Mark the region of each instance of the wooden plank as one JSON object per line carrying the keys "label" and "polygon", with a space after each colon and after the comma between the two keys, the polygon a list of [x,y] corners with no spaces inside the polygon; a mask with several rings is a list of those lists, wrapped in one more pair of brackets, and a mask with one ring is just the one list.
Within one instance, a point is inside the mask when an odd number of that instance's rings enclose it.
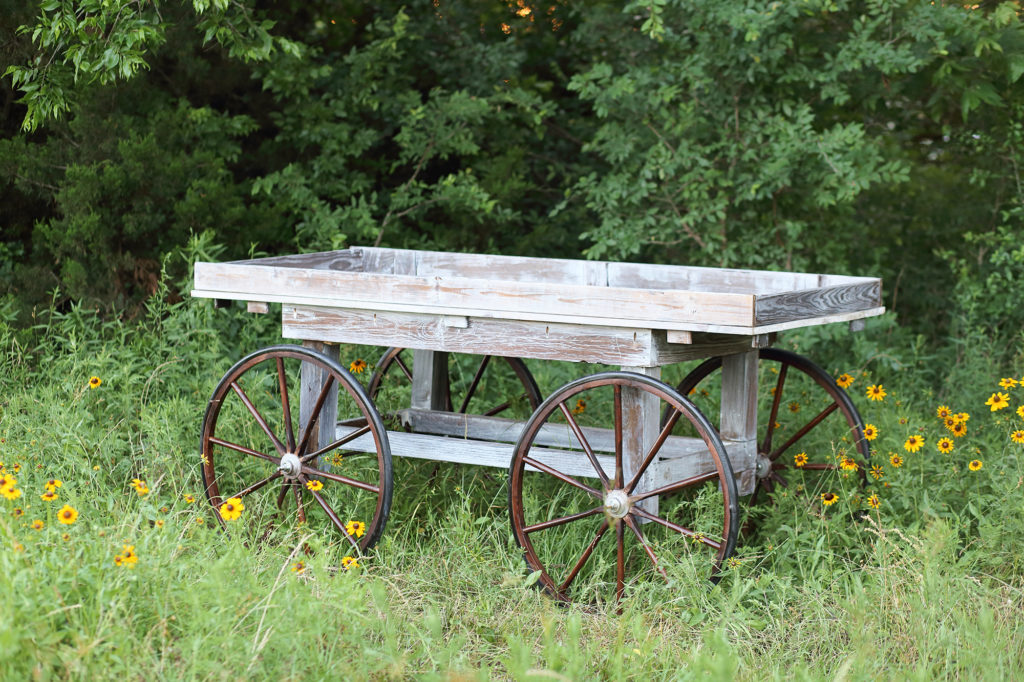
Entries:
{"label": "wooden plank", "polygon": [[243,265],[275,266],[301,269],[306,268],[312,269],[363,272],[363,254],[357,250],[335,250],[337,251],[296,254],[235,261],[231,263]]}
{"label": "wooden plank", "polygon": [[730,293],[769,294],[805,289],[818,286],[819,275],[801,273],[669,265],[660,265],[629,263],[608,263],[608,285],[614,287],[672,290],[678,289]]}
{"label": "wooden plank", "polygon": [[432,410],[445,410],[450,409],[448,366],[448,360],[447,353],[420,349],[415,349],[413,356],[413,379],[411,393],[411,407]]}
{"label": "wooden plank", "polygon": [[[724,441],[728,441],[727,454],[735,469],[734,474],[752,469],[748,462],[740,461],[739,453],[757,452],[757,428],[758,366],[759,354],[758,350],[747,350],[746,352],[723,356],[720,419],[720,435]],[[753,493],[754,475],[748,474],[738,477],[739,494],[743,495]]]}
{"label": "wooden plank", "polygon": [[272,301],[283,295],[285,302],[294,302],[296,297],[330,306],[398,311],[414,305],[421,312],[456,315],[516,318],[518,314],[593,318],[613,326],[639,326],[671,328],[679,323],[708,321],[718,324],[740,326],[753,324],[753,295],[684,291],[662,291],[486,279],[406,276],[232,264],[195,263],[196,290],[216,292],[216,297]]}
{"label": "wooden plank", "polygon": [[793,291],[766,296],[757,296],[755,304],[755,325],[760,326],[818,317],[874,308],[881,304],[881,284],[879,279],[853,284],[843,284],[800,291]]}
{"label": "wooden plank", "polygon": [[249,301],[247,304],[247,312],[251,313],[260,314],[265,314],[269,312],[269,306],[266,302]]}
{"label": "wooden plank", "polygon": [[[661,429],[659,425],[661,401],[656,395],[631,386],[623,386],[621,391],[622,409],[622,456],[625,481],[629,481],[640,466],[657,439]],[[637,367],[623,366],[621,370],[634,372],[660,380],[660,367],[643,366]],[[637,493],[653,489],[654,474],[649,469],[634,488]],[[659,504],[658,497],[651,497],[638,503],[640,507],[653,514],[657,514]]]}
{"label": "wooden plank", "polygon": [[[301,429],[310,421],[316,401],[328,376],[327,372],[308,362],[303,362],[300,371],[300,396],[299,419],[296,428],[296,441],[301,437]],[[311,435],[307,451],[312,452],[324,444],[330,443],[337,420],[338,402],[338,387],[335,382],[329,391],[320,413],[317,430]],[[336,361],[339,357],[339,350],[337,346],[314,341],[304,341],[303,346],[322,353]]]}
{"label": "wooden plank", "polygon": [[[844,313],[830,314],[767,325],[763,325],[751,328],[751,334],[767,334],[804,327],[851,321],[882,315],[886,310],[884,306]],[[724,328],[713,325],[708,328],[713,331],[729,331]]]}
{"label": "wooden plank", "polygon": [[[525,422],[505,418],[418,409],[406,409],[398,412],[402,425],[416,433],[451,436],[458,438],[512,443],[517,442]],[[552,448],[569,449],[580,449],[580,444],[566,424],[547,423],[540,428],[534,440],[536,445]],[[701,439],[672,436],[666,440],[661,451],[662,457],[685,457],[699,454],[707,450]],[[614,453],[614,432],[611,428],[586,427],[581,428],[587,441],[596,452]]]}
{"label": "wooden plank", "polygon": [[[406,274],[424,277],[495,279],[503,281],[605,286],[607,280],[605,272],[606,266],[604,262],[566,259],[525,257],[488,254],[389,249],[369,247],[353,247],[353,251],[359,251],[372,260],[402,259],[407,254],[415,254],[415,268],[400,273],[393,270],[386,271],[395,274]],[[366,272],[386,272],[367,268]]]}
{"label": "wooden plank", "polygon": [[[753,348],[768,347],[774,343],[776,338],[775,334],[754,335],[714,334],[695,332],[667,332],[663,330],[655,330],[652,337],[654,343],[653,364],[661,366],[703,358],[744,352]],[[683,333],[687,334],[688,342],[682,343],[671,343],[669,339],[677,338]]]}
{"label": "wooden plank", "polygon": [[642,365],[657,364],[652,331],[644,329],[461,317],[465,325],[451,325],[452,317],[409,313],[375,312],[350,309],[284,305],[282,312],[283,337],[295,339],[318,339],[341,343],[363,344],[543,359],[566,360],[617,365]]}

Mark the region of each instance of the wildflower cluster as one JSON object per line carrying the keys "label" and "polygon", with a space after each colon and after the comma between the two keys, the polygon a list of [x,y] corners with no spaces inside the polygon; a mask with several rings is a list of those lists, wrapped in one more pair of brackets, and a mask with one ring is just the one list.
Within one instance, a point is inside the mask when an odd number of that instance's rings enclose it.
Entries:
{"label": "wildflower cluster", "polygon": [[150,491],[146,483],[146,481],[138,478],[132,478],[131,485],[140,497],[147,495]]}

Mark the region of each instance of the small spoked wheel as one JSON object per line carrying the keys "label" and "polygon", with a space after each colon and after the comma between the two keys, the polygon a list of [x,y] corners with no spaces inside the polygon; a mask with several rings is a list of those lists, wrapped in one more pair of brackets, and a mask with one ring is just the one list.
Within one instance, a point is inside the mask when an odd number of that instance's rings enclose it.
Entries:
{"label": "small spoked wheel", "polygon": [[[480,356],[452,353],[434,352],[438,359],[438,370],[444,375],[433,383],[438,392],[433,398],[439,409],[450,412],[466,413],[488,416],[525,417],[541,404],[541,394],[533,376],[522,360],[514,357]],[[367,389],[371,399],[385,411],[392,406],[399,409],[408,405],[413,376],[414,351],[406,348],[393,347],[387,349],[379,361]]]}
{"label": "small spoked wheel", "polygon": [[[803,490],[811,494],[827,493],[825,478],[838,472],[854,477],[857,484],[864,485],[871,449],[864,435],[864,424],[857,409],[848,395],[825,370],[807,358],[783,349],[766,348],[759,351],[758,374],[758,413],[759,435],[755,486],[747,504],[752,506],[782,489],[792,489],[794,494]],[[714,401],[720,394],[721,357],[706,360],[684,378],[676,389],[710,414],[718,414],[718,406]]]}
{"label": "small spoked wheel", "polygon": [[[531,571],[539,571],[539,584],[558,599],[590,602],[622,598],[631,585],[660,575],[667,579],[676,562],[690,561],[703,573],[710,563],[713,581],[736,547],[737,493],[732,471],[721,440],[707,419],[674,389],[653,378],[630,372],[605,372],[570,382],[550,395],[527,422],[516,445],[510,469],[509,507],[512,530]],[[677,421],[686,421],[699,435],[695,439],[670,436]],[[657,415],[668,409],[669,423],[659,428]]]}
{"label": "small spoked wheel", "polygon": [[[339,364],[323,354],[298,346],[284,345],[264,348],[240,360],[225,374],[214,391],[204,417],[200,446],[203,457],[202,473],[208,500],[221,524],[288,525],[304,522],[310,531],[335,531],[355,550],[362,552],[372,547],[383,533],[391,505],[392,467],[389,443],[382,420],[360,384]],[[317,443],[321,408],[337,394],[339,416],[348,430],[330,443]],[[309,416],[300,420],[301,375],[322,377],[322,383],[308,394]],[[242,515],[221,512],[224,504],[237,497],[244,508]]]}

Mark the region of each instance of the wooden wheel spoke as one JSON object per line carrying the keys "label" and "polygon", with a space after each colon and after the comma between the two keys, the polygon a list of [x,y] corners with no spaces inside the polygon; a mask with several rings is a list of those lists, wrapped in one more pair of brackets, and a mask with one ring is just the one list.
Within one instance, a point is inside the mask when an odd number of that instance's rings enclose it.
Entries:
{"label": "wooden wheel spoke", "polygon": [[280,463],[280,458],[263,453],[238,444],[215,437],[210,437],[209,441],[214,444],[262,459],[276,463]]}
{"label": "wooden wheel spoke", "polygon": [[[361,551],[355,539],[348,532],[345,527],[345,524],[341,521],[333,510],[317,491],[309,490],[307,486],[307,489],[314,499],[323,510],[333,524],[353,546],[357,552]],[[304,484],[306,479],[300,476],[299,480]]]}
{"label": "wooden wheel spoke", "polygon": [[[614,487],[618,488],[622,487],[623,477],[623,434],[622,411],[622,397],[620,385],[614,385],[614,442],[615,462]],[[617,530],[620,537],[620,549],[621,547],[621,524]]]}
{"label": "wooden wheel spoke", "polygon": [[783,391],[783,388],[789,365],[782,364],[778,377],[773,398],[772,406],[768,422],[765,436],[761,446],[761,452],[770,452],[773,434]]}
{"label": "wooden wheel spoke", "polygon": [[718,471],[713,471],[708,473],[703,474],[669,484],[653,490],[647,491],[634,495],[630,495],[630,501],[634,503],[655,496],[669,494],[690,486],[701,484],[718,478]]}
{"label": "wooden wheel spoke", "polygon": [[277,505],[278,509],[282,509],[289,489],[292,485],[290,481],[286,480],[283,482],[277,498]]}
{"label": "wooden wheel spoke", "polygon": [[609,524],[607,518],[605,518],[595,536],[588,545],[580,558],[573,567],[565,580],[558,589],[558,592],[563,595],[569,587],[579,572],[586,563],[598,543],[609,528]]}
{"label": "wooden wheel spoke", "polygon": [[538,531],[562,525],[598,514],[603,511],[603,505],[593,509],[582,512],[535,524],[523,528],[523,533],[528,534]]}
{"label": "wooden wheel spoke", "polygon": [[783,487],[788,487],[788,482],[781,476],[774,471],[769,474],[770,479],[776,482]]}
{"label": "wooden wheel spoke", "polygon": [[303,463],[314,460],[320,456],[345,444],[371,431],[371,426],[368,424],[362,428],[350,433],[313,453],[304,455],[299,459]]}
{"label": "wooden wheel spoke", "polygon": [[641,545],[645,552],[651,560],[654,567],[663,577],[667,581],[669,576],[659,564],[656,556],[653,551],[653,549],[646,540],[636,523],[628,514],[623,520],[634,534]]}
{"label": "wooden wheel spoke", "polygon": [[563,400],[559,404],[559,408],[567,420],[570,428],[576,437],[606,490],[610,489],[610,483],[593,450],[571,412]]}
{"label": "wooden wheel spoke", "polygon": [[286,451],[284,445],[273,432],[264,418],[250,400],[241,387],[237,382],[231,382],[231,387],[236,393],[261,428],[271,440],[276,450],[282,454]]}
{"label": "wooden wheel spoke", "polygon": [[303,428],[300,442],[296,451],[300,457],[304,454],[310,438],[318,422],[321,410],[326,399],[334,383],[334,378],[333,374],[329,374],[323,385],[315,403],[308,422]]}
{"label": "wooden wheel spoke", "polygon": [[320,470],[304,464],[301,469],[302,474],[320,477],[373,493],[379,494],[380,490],[377,486],[337,474]]}
{"label": "wooden wheel spoke", "polygon": [[617,601],[621,601],[624,592],[625,564],[624,537],[624,524],[621,518],[616,523],[616,540],[617,546],[616,569],[616,597]]}
{"label": "wooden wheel spoke", "polygon": [[639,507],[634,506],[631,513],[662,525],[683,535],[690,538],[696,538],[704,544],[715,549],[720,549],[721,544],[713,540],[684,527],[650,513]]}
{"label": "wooden wheel spoke", "polygon": [[278,471],[265,478],[245,488],[234,495],[228,496],[227,500],[236,497],[241,498],[250,494],[262,488],[269,483],[282,475],[282,472]]}
{"label": "wooden wheel spoke", "polygon": [[305,522],[306,518],[300,485],[294,483],[292,487],[297,507],[297,514],[299,522]]}
{"label": "wooden wheel spoke", "polygon": [[674,409],[661,432],[630,481],[625,485],[625,492],[630,495],[641,478],[667,439],[681,415],[680,411]]}
{"label": "wooden wheel spoke", "polygon": [[413,381],[413,376],[411,371],[405,362],[402,360],[400,352],[395,354],[394,361],[399,367],[410,383]]}
{"label": "wooden wheel spoke", "polygon": [[783,454],[788,448],[801,439],[816,426],[822,422],[826,417],[838,408],[838,403],[833,402],[816,416],[809,422],[792,436],[781,446],[770,454],[769,459],[773,461]]}
{"label": "wooden wheel spoke", "polygon": [[599,499],[603,498],[602,494],[598,491],[547,465],[537,460],[530,457],[523,457],[522,461],[527,464],[564,482],[587,492],[593,496]]}
{"label": "wooden wheel spoke", "polygon": [[485,355],[476,371],[472,381],[462,402],[458,411],[460,413],[465,413],[468,407],[469,403],[477,388],[484,372],[492,356]]}
{"label": "wooden wheel spoke", "polygon": [[294,452],[296,445],[292,420],[291,417],[289,397],[284,365],[284,359],[281,357],[276,357],[276,363],[278,372],[279,388],[281,396],[283,416],[286,432],[287,452]]}
{"label": "wooden wheel spoke", "polygon": [[804,465],[799,469],[812,470],[824,471],[831,470],[835,470],[839,468],[835,465],[824,463],[808,463]]}

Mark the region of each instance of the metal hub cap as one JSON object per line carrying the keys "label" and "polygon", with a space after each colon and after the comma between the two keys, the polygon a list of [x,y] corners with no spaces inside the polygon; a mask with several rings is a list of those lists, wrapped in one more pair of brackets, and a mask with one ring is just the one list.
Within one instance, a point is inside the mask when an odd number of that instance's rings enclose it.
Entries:
{"label": "metal hub cap", "polygon": [[617,519],[623,518],[628,513],[630,506],[629,498],[623,490],[611,490],[604,499],[604,508],[607,514]]}
{"label": "metal hub cap", "polygon": [[766,455],[759,453],[756,460],[756,476],[761,479],[768,477],[772,470],[772,462]]}
{"label": "metal hub cap", "polygon": [[287,477],[294,477],[298,476],[301,470],[301,462],[298,456],[293,453],[286,453],[281,459],[278,469],[280,471]]}

